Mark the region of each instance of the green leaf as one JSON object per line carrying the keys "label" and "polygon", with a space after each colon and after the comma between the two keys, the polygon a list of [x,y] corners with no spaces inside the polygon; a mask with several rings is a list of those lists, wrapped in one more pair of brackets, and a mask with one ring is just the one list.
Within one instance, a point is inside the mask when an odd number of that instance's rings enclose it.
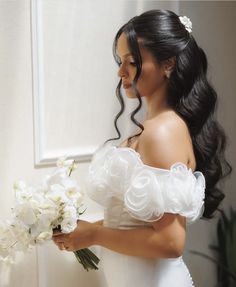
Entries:
{"label": "green leaf", "polygon": [[219,252],[220,250],[219,246],[213,245],[212,246],[210,243],[209,248],[215,251]]}
{"label": "green leaf", "polygon": [[218,210],[222,213],[217,223],[217,227],[216,231],[217,235],[217,245],[209,244],[209,248],[217,252],[217,258],[213,258],[203,253],[196,251],[189,251],[195,254],[201,256],[210,261],[217,264],[217,272],[218,284],[215,286],[228,287],[236,287],[236,210],[230,207],[228,218],[224,210]]}
{"label": "green leaf", "polygon": [[[230,226],[230,230],[226,234],[226,238],[227,256],[227,260],[228,266],[232,273],[235,274],[235,278],[236,276],[236,223],[235,221],[232,221]],[[231,218],[234,220],[234,216]]]}
{"label": "green leaf", "polygon": [[221,214],[221,217],[223,221],[223,223],[226,229],[228,228],[229,219],[227,217],[224,211],[225,210],[220,210]]}
{"label": "green leaf", "polygon": [[234,222],[234,227],[232,239],[232,252],[233,264],[232,269],[235,275],[236,273],[236,219]]}
{"label": "green leaf", "polygon": [[80,212],[79,211],[79,215],[81,215],[85,212],[87,208],[85,208],[84,211]]}
{"label": "green leaf", "polygon": [[211,261],[216,264],[232,277],[235,278],[235,275],[232,273],[230,271],[226,266],[216,260],[216,259],[209,256],[201,252],[200,252],[193,250],[188,250],[192,253],[203,257]]}

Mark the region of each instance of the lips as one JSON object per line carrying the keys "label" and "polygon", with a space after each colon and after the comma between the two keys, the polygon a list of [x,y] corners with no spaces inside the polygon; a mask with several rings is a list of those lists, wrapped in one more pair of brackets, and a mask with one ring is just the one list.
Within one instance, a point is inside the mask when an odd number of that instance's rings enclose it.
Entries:
{"label": "lips", "polygon": [[127,89],[131,87],[131,84],[123,82],[122,85],[124,89]]}

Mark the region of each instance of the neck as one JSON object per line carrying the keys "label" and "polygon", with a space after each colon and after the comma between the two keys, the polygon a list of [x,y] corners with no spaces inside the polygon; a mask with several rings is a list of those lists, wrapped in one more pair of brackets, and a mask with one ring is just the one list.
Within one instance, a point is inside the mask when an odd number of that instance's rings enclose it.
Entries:
{"label": "neck", "polygon": [[171,109],[167,104],[166,100],[166,96],[164,94],[160,94],[150,97],[145,97],[147,108],[146,120],[150,120],[156,117],[162,113],[163,112]]}

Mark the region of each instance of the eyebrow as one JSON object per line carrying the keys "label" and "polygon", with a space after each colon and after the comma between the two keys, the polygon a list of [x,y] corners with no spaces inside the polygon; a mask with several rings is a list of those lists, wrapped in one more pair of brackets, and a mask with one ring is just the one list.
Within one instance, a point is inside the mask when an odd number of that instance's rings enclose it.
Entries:
{"label": "eyebrow", "polygon": [[[123,59],[124,58],[130,55],[132,56],[132,53],[125,53],[127,54],[123,55]],[[118,54],[117,53],[118,58],[120,58]]]}

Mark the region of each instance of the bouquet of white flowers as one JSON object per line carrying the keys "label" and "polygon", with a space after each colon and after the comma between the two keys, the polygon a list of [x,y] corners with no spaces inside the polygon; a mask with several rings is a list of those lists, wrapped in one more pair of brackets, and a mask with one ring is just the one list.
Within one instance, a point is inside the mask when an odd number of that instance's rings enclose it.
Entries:
{"label": "bouquet of white flowers", "polygon": [[[19,181],[14,184],[15,196],[15,203],[12,209],[12,217],[10,221],[0,222],[0,260],[6,264],[13,263],[17,252],[21,251],[25,252],[38,244],[42,244],[47,241],[52,239],[53,231],[58,230],[64,233],[70,233],[76,228],[79,217],[84,211],[80,212],[83,205],[83,199],[84,195],[80,187],[75,180],[70,177],[72,172],[77,166],[74,160],[66,160],[66,158],[60,158],[57,162],[57,167],[51,175],[46,176],[40,184],[36,186],[27,186],[23,181]],[[90,269],[98,269],[97,265],[99,261],[98,257],[87,248],[73,252],[75,256],[87,271]]]}

